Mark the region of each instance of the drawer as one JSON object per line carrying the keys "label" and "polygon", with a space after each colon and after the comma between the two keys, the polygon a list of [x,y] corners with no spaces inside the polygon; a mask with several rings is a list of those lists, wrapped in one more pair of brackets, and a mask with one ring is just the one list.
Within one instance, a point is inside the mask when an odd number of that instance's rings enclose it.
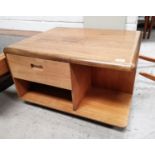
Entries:
{"label": "drawer", "polygon": [[34,82],[45,84],[53,86],[67,89],[71,90],[71,84],[70,67],[69,63],[60,62],[56,61],[42,59],[29,57],[21,56],[17,55],[7,54],[7,58],[13,77]]}

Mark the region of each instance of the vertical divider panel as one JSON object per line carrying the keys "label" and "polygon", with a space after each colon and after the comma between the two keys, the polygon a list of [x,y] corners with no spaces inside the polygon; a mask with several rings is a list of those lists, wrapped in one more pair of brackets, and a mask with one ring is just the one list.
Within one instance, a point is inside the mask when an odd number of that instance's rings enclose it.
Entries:
{"label": "vertical divider panel", "polygon": [[77,110],[78,108],[78,106],[83,98],[87,92],[91,85],[91,68],[87,66],[78,65],[74,64],[70,64],[71,72],[72,89],[72,96],[73,106],[73,110]]}

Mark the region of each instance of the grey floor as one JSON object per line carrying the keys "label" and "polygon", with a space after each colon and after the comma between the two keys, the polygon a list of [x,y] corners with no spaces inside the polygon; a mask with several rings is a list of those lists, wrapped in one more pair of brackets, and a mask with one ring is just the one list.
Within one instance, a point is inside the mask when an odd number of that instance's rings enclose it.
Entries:
{"label": "grey floor", "polygon": [[[92,122],[87,120],[79,119],[79,118],[63,114],[58,112],[43,108],[24,103],[17,96],[14,86],[8,89],[4,92],[0,94],[0,138],[155,138],[155,82],[144,78],[137,74],[136,78],[134,95],[133,96],[133,101],[130,114],[129,120],[129,124],[127,128],[122,130],[114,127],[113,128],[109,126]],[[155,31],[152,35],[150,40],[146,40],[142,42],[141,49],[141,53],[150,56],[155,56]],[[146,71],[155,74],[155,64],[140,60],[139,60],[137,73],[140,71]],[[10,42],[9,37],[2,40],[0,39],[3,43],[3,46]],[[11,42],[22,39],[17,37],[16,38],[12,38]]]}
{"label": "grey floor", "polygon": [[0,54],[3,50],[3,48],[10,44],[14,43],[23,39],[25,38],[21,36],[14,36],[4,35],[0,35]]}

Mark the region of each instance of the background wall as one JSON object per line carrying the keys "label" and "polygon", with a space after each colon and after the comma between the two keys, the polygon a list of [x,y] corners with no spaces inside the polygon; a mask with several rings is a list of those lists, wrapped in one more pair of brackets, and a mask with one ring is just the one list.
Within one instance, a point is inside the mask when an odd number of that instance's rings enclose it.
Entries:
{"label": "background wall", "polygon": [[125,29],[126,17],[124,16],[117,17],[113,16],[109,17],[110,16],[87,16],[85,17],[84,18],[84,27],[94,28],[98,28],[113,29]]}
{"label": "background wall", "polygon": [[115,29],[119,29],[136,30],[137,26],[137,16],[91,16],[0,16],[0,28],[7,29],[29,30],[38,31],[43,31],[56,27],[76,27],[80,28],[84,27],[89,28],[96,28]]}
{"label": "background wall", "polygon": [[136,30],[137,28],[137,23],[138,17],[136,16],[87,16],[85,17],[84,18],[84,27],[94,28],[98,28],[113,29],[121,29],[132,30]]}
{"label": "background wall", "polygon": [[127,16],[126,19],[126,26],[125,26],[127,30],[137,30],[138,18],[138,16]]}
{"label": "background wall", "polygon": [[43,31],[56,27],[83,27],[83,17],[81,16],[0,16],[0,28],[10,29],[27,30],[39,31]]}

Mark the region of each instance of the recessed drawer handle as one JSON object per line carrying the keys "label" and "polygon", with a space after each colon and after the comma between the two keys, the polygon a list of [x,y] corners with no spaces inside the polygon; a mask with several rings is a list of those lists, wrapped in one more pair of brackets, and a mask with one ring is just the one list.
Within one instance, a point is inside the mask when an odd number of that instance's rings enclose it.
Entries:
{"label": "recessed drawer handle", "polygon": [[31,67],[32,69],[43,70],[43,66],[41,65],[31,64]]}

